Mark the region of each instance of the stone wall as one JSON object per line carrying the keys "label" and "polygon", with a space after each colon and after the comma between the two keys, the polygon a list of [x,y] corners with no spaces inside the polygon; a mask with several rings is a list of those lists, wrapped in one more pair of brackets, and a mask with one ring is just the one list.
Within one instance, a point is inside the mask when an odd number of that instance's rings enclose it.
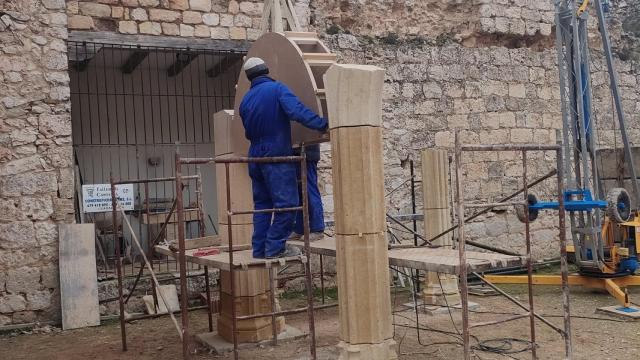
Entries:
{"label": "stone wall", "polygon": [[59,319],[57,222],[73,222],[73,186],[70,109],[66,51],[67,19],[64,0],[48,0],[38,1],[17,0],[1,2],[0,10],[16,12],[15,16],[25,21],[14,20],[13,33],[5,28],[0,33],[0,325]]}
{"label": "stone wall", "polygon": [[[341,18],[336,16],[323,28],[317,12],[312,21],[341,61],[376,65],[386,69],[384,117],[385,163],[386,190],[390,192],[410,177],[405,159],[413,159],[419,169],[420,149],[436,147],[452,151],[454,128],[462,129],[462,142],[482,144],[505,143],[556,143],[556,131],[561,127],[557,58],[552,30],[553,12],[549,2],[513,1],[473,1],[479,12],[479,22],[472,32],[458,30],[455,24],[422,38],[406,32],[390,36],[393,31],[373,33],[361,28],[359,24],[375,24],[379,16],[368,17],[366,11],[352,23],[339,22]],[[466,156],[463,171],[465,178],[464,196],[467,201],[493,201],[510,194],[522,186],[522,167],[519,154],[509,153],[474,153]],[[524,248],[524,226],[519,223],[512,211],[496,211],[476,220],[468,226],[469,238],[500,247],[519,250]],[[598,54],[597,36],[594,32],[593,88],[595,115],[599,126],[597,134],[599,146],[610,147],[621,143],[619,136],[615,138],[613,111],[605,64]],[[640,146],[640,110],[637,63],[618,59],[616,65],[620,76],[621,88],[632,143]],[[538,258],[558,256],[556,218],[548,212],[533,224],[534,255]],[[555,168],[555,157],[550,153],[529,155],[528,180],[532,181]],[[387,206],[390,213],[411,213],[409,188],[405,186],[389,196]],[[320,174],[327,212],[332,210],[330,170],[326,168]],[[540,197],[548,199],[555,194],[555,178],[541,184],[534,190]],[[398,29],[406,30],[412,21],[411,17],[398,16]],[[612,29],[613,34],[620,34],[619,24],[614,19]],[[354,9],[347,7],[340,14],[345,17]],[[329,154],[325,152],[324,167],[330,164]],[[322,15],[325,8],[316,4]],[[422,197],[418,187],[418,203]],[[398,235],[410,237],[397,230]]]}
{"label": "stone wall", "polygon": [[247,1],[223,0],[99,0],[97,1],[67,1],[67,13],[69,17],[69,30],[89,30],[115,32],[126,34],[139,34],[241,40],[256,40],[260,34],[260,21],[264,3],[253,0]]}

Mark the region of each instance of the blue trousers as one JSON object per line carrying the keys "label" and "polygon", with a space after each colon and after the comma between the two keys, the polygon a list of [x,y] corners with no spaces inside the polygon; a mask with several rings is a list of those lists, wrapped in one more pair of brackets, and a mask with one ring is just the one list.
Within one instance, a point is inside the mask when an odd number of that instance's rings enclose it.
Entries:
{"label": "blue trousers", "polygon": [[[299,202],[296,180],[296,171],[294,163],[249,163],[249,174],[252,180],[252,188],[254,204],[254,209],[259,210],[277,208],[285,208],[298,206]],[[273,214],[269,213],[253,214],[254,229],[252,238],[253,254],[254,258],[260,258],[277,255],[285,249],[285,242],[292,232],[295,220],[295,212],[282,212]]]}
{"label": "blue trousers", "polygon": [[[324,219],[322,199],[318,186],[317,167],[318,161],[307,161],[307,184],[308,198],[309,224],[310,232],[323,232],[325,228]],[[302,211],[296,212],[296,217],[294,231],[298,234],[303,234],[304,230],[303,215]],[[302,202],[301,184],[299,181],[298,185],[298,189],[300,200],[299,207]],[[301,170],[299,165],[296,166],[297,179],[301,179]]]}

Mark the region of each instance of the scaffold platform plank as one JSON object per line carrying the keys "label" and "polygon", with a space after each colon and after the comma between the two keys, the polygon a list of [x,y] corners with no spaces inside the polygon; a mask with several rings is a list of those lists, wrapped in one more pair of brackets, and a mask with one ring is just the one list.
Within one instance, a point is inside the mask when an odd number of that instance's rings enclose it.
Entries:
{"label": "scaffold platform plank", "polygon": [[[226,246],[218,247],[214,246],[197,249],[189,249],[185,251],[185,255],[187,263],[189,262],[222,270],[230,271],[229,253]],[[252,257],[252,250],[246,249],[234,251],[234,256],[233,263],[235,268],[264,268],[275,267],[286,263],[306,261],[305,255],[286,257],[274,259],[257,259]],[[153,248],[157,253],[177,259],[177,252],[171,251],[167,245],[158,245]],[[199,250],[208,249],[217,249],[221,250],[220,254],[201,256],[195,256],[194,253]]]}
{"label": "scaffold platform plank", "polygon": [[[421,270],[452,274],[457,274],[459,270],[459,265],[458,250],[454,249],[421,247],[419,248],[411,248],[393,249],[389,250],[389,264],[393,266],[406,267]],[[478,272],[525,265],[526,261],[524,257],[513,256],[493,253],[486,253],[474,251],[467,251],[466,254],[469,273],[474,272]],[[336,246],[334,238],[326,238],[311,243],[311,253],[335,257],[336,255]],[[303,241],[288,241],[288,244],[302,248],[304,247]]]}

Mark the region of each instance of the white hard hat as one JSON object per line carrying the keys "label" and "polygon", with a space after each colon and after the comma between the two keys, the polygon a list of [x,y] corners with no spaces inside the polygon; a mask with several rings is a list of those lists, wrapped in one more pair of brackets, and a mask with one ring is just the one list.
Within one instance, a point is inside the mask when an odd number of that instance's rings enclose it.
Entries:
{"label": "white hard hat", "polygon": [[252,57],[248,59],[247,59],[244,64],[243,69],[245,71],[249,70],[259,65],[263,65],[266,63],[260,58],[256,57]]}
{"label": "white hard hat", "polygon": [[251,81],[255,78],[262,75],[268,75],[269,71],[268,67],[262,59],[257,57],[251,57],[244,62],[243,69],[249,81]]}

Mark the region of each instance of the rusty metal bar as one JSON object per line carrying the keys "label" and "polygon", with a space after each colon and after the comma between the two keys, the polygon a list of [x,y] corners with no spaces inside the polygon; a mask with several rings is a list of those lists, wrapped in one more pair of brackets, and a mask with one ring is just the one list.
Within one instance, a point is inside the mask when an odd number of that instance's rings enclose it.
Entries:
{"label": "rusty metal bar", "polygon": [[306,156],[305,147],[301,147],[300,168],[302,203],[303,223],[304,235],[305,253],[307,260],[304,265],[305,265],[308,311],[307,309],[309,325],[310,348],[311,358],[314,360],[317,358],[316,347],[314,309],[314,296],[312,287],[313,283],[311,272],[310,261],[311,251],[309,233],[310,235],[309,219],[308,196],[308,185]]}
{"label": "rusty metal bar", "polygon": [[272,340],[273,346],[277,346],[278,341],[277,340],[277,332],[276,317],[275,290],[274,281],[275,283],[274,274],[274,269],[270,267],[269,272],[270,291],[271,313],[271,318]]}
{"label": "rusty metal bar", "polygon": [[[557,170],[554,169],[545,175],[539,178],[535,181],[530,184],[529,183],[529,187],[533,187],[557,174]],[[421,238],[426,242],[420,245],[423,246],[443,236],[456,229],[457,229],[457,225],[455,225],[430,239]],[[468,222],[478,217],[487,213],[493,209],[492,207],[488,207],[478,212],[464,219]],[[516,192],[510,195],[499,200],[498,203],[502,203],[511,199],[522,193],[522,188]],[[519,254],[505,251],[501,249],[492,250],[488,248],[484,249],[502,253],[508,255],[520,256]],[[467,244],[482,248],[482,247],[475,244],[470,241],[467,241]]]}
{"label": "rusty metal bar", "polygon": [[517,320],[528,317],[531,315],[528,313],[526,314],[516,315],[500,320],[490,321],[479,323],[472,324],[471,323],[470,328],[482,327],[486,326],[495,325]]}
{"label": "rusty metal bar", "polygon": [[560,149],[560,146],[556,145],[536,144],[502,144],[480,145],[470,145],[461,145],[461,151],[556,151]]}
{"label": "rusty metal bar", "polygon": [[122,266],[121,251],[118,233],[117,217],[116,190],[116,185],[113,179],[113,174],[110,175],[111,187],[112,209],[113,233],[113,238],[115,243],[116,261],[116,265],[118,288],[119,315],[121,334],[122,350],[127,352],[126,326],[125,321],[123,295],[123,289]]}
{"label": "rusty metal bar", "polygon": [[180,156],[177,149],[175,157],[175,172],[176,194],[178,229],[178,242],[179,250],[178,255],[180,278],[181,301],[180,301],[182,321],[182,339],[183,359],[190,359],[189,338],[189,321],[187,309],[188,301],[188,297],[186,273],[185,239],[184,218],[184,213],[182,183]]}
{"label": "rusty metal bar", "polygon": [[324,276],[323,259],[323,255],[321,254],[319,255],[320,269],[320,274],[321,294],[321,299],[323,306],[325,303],[325,295]]}
{"label": "rusty metal bar", "polygon": [[[148,221],[146,225],[147,235],[147,248],[148,256],[151,260],[153,253],[153,245],[150,241],[151,237],[151,225]],[[146,214],[150,214],[149,201],[149,183],[144,182],[144,194],[145,198],[144,203],[144,210]],[[154,307],[154,312],[157,312],[159,308],[158,304],[157,291],[156,287],[154,285],[152,288],[152,295]],[[135,285],[139,279],[145,266],[141,266],[138,275],[134,284],[134,289],[129,293],[129,297],[133,294],[133,290],[135,289]]]}
{"label": "rusty metal bar", "polygon": [[[524,310],[528,311],[528,307],[516,299],[512,296],[508,294],[492,283],[487,280],[480,274],[476,272],[471,272],[475,276],[488,286],[502,295],[519,307]],[[564,331],[556,326],[545,318],[534,312],[534,316],[539,320],[560,334],[564,336]]]}
{"label": "rusty metal bar", "polygon": [[[528,293],[529,309],[530,325],[531,349],[532,359],[537,359],[536,344],[535,319],[534,312],[533,285],[533,268],[532,261],[531,242],[530,229],[529,208],[525,204],[524,208],[525,212],[525,230],[526,252],[526,262],[528,282]],[[526,202],[528,198],[527,169],[527,151],[522,150],[522,162],[523,190],[524,202]]]}
{"label": "rusty metal bar", "polygon": [[228,252],[229,256],[230,272],[230,284],[232,300],[231,305],[232,331],[233,347],[234,359],[238,360],[238,353],[237,322],[238,320],[236,316],[235,289],[235,282],[233,260],[233,238],[231,206],[231,193],[229,163],[225,163],[226,196],[227,212],[227,223],[229,246],[230,251]]}
{"label": "rusty metal bar", "polygon": [[[202,181],[201,170],[200,166],[196,166],[196,197],[198,213],[199,227],[199,235],[201,238],[205,237],[205,224],[203,208],[203,190]],[[209,273],[208,266],[204,266],[205,290],[207,305],[208,326],[211,333],[213,330],[213,322],[211,304],[211,293],[209,279]]]}
{"label": "rusty metal bar", "polygon": [[234,164],[243,163],[293,163],[301,161],[304,158],[301,156],[281,156],[277,157],[229,157],[219,158],[214,160],[215,163],[236,163]]}
{"label": "rusty metal bar", "polygon": [[[284,316],[296,314],[304,312],[308,312],[309,308],[307,307],[303,307],[301,308],[297,308],[288,310],[284,310],[266,313],[256,314],[252,315],[240,316],[237,317],[238,320],[245,320],[275,316]],[[332,304],[327,304],[318,306],[314,306],[314,310],[318,310],[335,307],[339,305],[337,302]]]}
{"label": "rusty metal bar", "polygon": [[511,202],[489,203],[481,203],[465,204],[466,209],[467,208],[482,208],[489,207],[493,208],[497,207],[514,206],[519,206],[526,205],[527,203],[523,201],[513,201]]}
{"label": "rusty metal bar", "polygon": [[570,295],[568,275],[568,260],[567,251],[566,226],[566,217],[564,201],[564,163],[562,150],[556,151],[558,175],[557,178],[557,186],[559,209],[559,234],[561,258],[560,257],[561,277],[561,283],[563,310],[564,332],[563,336],[565,341],[565,351],[566,359],[572,359],[572,340],[571,327],[570,304]]}
{"label": "rusty metal bar", "polygon": [[[150,183],[170,181],[175,181],[176,177],[162,177],[162,178],[140,179],[132,179],[115,181],[112,183],[116,185],[127,184],[139,184]],[[187,175],[189,176],[184,176],[182,177],[183,181],[188,180],[197,179],[197,175]]]}
{"label": "rusty metal bar", "polygon": [[206,164],[215,162],[217,161],[213,158],[181,158],[180,160],[181,164]]}
{"label": "rusty metal bar", "polygon": [[299,207],[279,208],[270,209],[252,210],[231,211],[231,215],[257,214],[264,213],[274,213],[285,212],[298,211],[303,210],[302,206],[297,206]]}
{"label": "rusty metal bar", "polygon": [[[126,319],[126,322],[130,322],[129,323],[133,321],[146,319],[153,318],[157,318],[167,316],[169,315],[169,312],[165,313],[159,314],[148,314],[132,316]],[[191,307],[187,309],[189,312],[199,310],[205,309],[205,306],[197,306],[195,307]],[[180,312],[180,310],[177,310],[172,312],[172,314],[175,314]]]}
{"label": "rusty metal bar", "polygon": [[465,222],[464,207],[464,199],[461,191],[462,183],[462,148],[460,142],[459,130],[455,131],[455,160],[456,182],[456,191],[458,227],[459,279],[461,288],[460,290],[462,309],[463,331],[463,348],[464,360],[470,360],[470,340],[468,290],[467,277],[467,265],[465,247],[464,226]]}

